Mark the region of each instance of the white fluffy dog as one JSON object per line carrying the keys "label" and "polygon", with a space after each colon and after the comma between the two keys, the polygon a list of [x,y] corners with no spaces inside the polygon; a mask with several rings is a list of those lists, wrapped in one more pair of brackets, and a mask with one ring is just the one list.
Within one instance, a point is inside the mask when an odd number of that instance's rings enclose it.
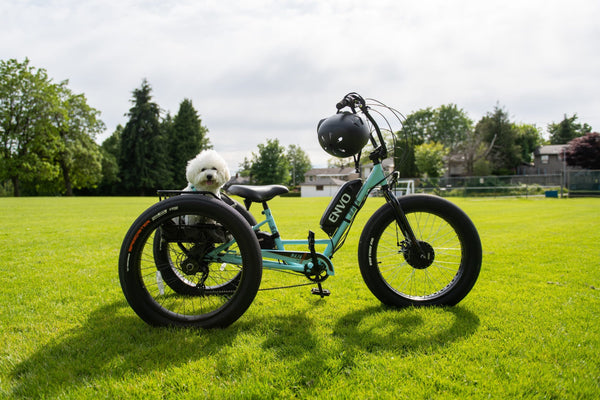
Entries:
{"label": "white fluffy dog", "polygon": [[208,191],[220,198],[220,190],[230,179],[230,172],[224,159],[214,150],[207,150],[202,152],[188,162],[186,170],[186,177],[188,181],[188,186],[183,190],[190,191]]}

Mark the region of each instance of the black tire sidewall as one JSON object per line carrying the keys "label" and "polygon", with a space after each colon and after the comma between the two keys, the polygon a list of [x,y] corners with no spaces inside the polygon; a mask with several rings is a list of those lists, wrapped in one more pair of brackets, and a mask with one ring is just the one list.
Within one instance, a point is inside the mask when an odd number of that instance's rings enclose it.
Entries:
{"label": "black tire sidewall", "polygon": [[[180,195],[162,201],[152,206],[138,217],[126,235],[121,248],[119,260],[119,275],[122,289],[128,302],[141,319],[152,325],[195,326],[207,328],[227,326],[239,318],[251,304],[258,290],[262,274],[262,259],[257,238],[246,220],[234,209],[219,200],[203,196]],[[200,210],[227,228],[236,239],[243,261],[244,266],[238,290],[227,304],[214,312],[198,318],[183,318],[168,312],[159,307],[144,287],[136,265],[139,252],[152,232],[164,221],[187,212],[193,212]]]}
{"label": "black tire sidewall", "polygon": [[434,214],[446,220],[456,232],[460,240],[463,253],[462,266],[462,273],[451,290],[438,297],[428,300],[421,301],[404,297],[390,287],[381,274],[376,264],[376,254],[382,232],[395,218],[393,209],[390,204],[386,204],[377,210],[367,222],[359,240],[358,251],[358,259],[363,280],[372,293],[383,303],[392,306],[445,305],[455,305],[467,295],[474,285],[480,272],[482,252],[480,238],[474,225],[470,219],[462,210],[452,203],[440,197],[429,195],[409,195],[398,198],[405,214],[416,212],[426,212]]}

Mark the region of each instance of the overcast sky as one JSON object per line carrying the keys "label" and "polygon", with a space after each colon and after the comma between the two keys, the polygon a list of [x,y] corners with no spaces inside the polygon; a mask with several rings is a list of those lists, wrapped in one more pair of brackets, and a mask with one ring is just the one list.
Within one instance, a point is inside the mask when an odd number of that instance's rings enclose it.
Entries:
{"label": "overcast sky", "polygon": [[174,116],[183,98],[191,99],[209,133],[213,147],[225,157],[233,171],[267,139],[278,139],[283,145],[298,144],[309,154],[314,166],[324,166],[329,157],[316,142],[316,122],[335,112],[334,104],[350,90],[384,101],[406,114],[422,108],[454,103],[464,110],[475,123],[498,104],[506,110],[514,122],[535,124],[541,129],[577,112],[580,120],[600,132],[600,2],[595,0],[443,1],[414,0],[369,1],[201,0],[118,0],[3,0],[0,4],[0,59],[29,59],[32,66],[45,69],[56,82],[68,79],[72,91],[86,94],[89,105],[101,111],[107,130],[98,143],[110,135],[119,123],[125,126],[133,92],[145,77],[153,88],[154,101]]}

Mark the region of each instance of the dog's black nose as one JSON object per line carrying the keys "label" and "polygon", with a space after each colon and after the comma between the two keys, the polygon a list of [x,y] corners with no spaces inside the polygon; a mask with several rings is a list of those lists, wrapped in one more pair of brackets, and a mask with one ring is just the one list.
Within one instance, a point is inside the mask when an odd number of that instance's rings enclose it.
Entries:
{"label": "dog's black nose", "polygon": [[213,175],[209,174],[206,175],[207,180],[211,180],[213,179]]}

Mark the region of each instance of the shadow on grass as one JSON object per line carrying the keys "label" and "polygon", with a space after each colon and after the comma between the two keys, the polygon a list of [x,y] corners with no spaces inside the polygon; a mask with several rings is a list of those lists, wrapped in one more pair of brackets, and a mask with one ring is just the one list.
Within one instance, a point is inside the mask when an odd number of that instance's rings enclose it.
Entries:
{"label": "shadow on grass", "polygon": [[238,371],[233,362],[245,362],[227,357],[239,334],[250,335],[264,351],[292,368],[313,373],[295,377],[289,384],[299,388],[310,386],[315,376],[333,370],[340,371],[352,369],[360,355],[369,352],[389,351],[403,353],[414,351],[433,351],[437,348],[468,337],[475,332],[479,324],[477,316],[462,307],[440,308],[424,313],[417,309],[392,309],[381,306],[363,308],[342,316],[334,323],[332,336],[322,337],[323,331],[314,326],[315,320],[311,314],[317,311],[312,307],[302,310],[293,310],[281,315],[255,315],[251,318],[244,318],[224,330],[201,330],[158,328],[148,326],[132,314],[126,302],[122,300],[101,307],[94,311],[83,325],[48,343],[13,369],[13,398],[55,397],[83,386],[93,385],[103,381],[120,380],[126,377],[139,376],[155,371],[162,371],[212,355],[218,355],[215,367],[217,373],[221,370],[224,374]]}
{"label": "shadow on grass", "polygon": [[16,366],[12,374],[15,384],[12,395],[16,398],[53,397],[80,385],[89,385],[100,379],[111,379],[141,374],[157,370],[163,370],[189,361],[198,359],[207,354],[218,353],[220,349],[231,343],[240,331],[241,327],[236,325],[224,330],[199,330],[168,328],[158,328],[149,326],[133,315],[126,301],[122,300],[96,309],[82,326],[72,330],[45,345],[27,359]]}
{"label": "shadow on grass", "polygon": [[456,341],[465,339],[475,333],[480,323],[479,319],[475,314],[459,305],[454,307],[410,308],[399,309],[378,305],[354,311],[344,316],[338,321],[333,334],[340,338],[348,348],[366,352],[391,351],[401,354],[407,352],[430,352]]}

